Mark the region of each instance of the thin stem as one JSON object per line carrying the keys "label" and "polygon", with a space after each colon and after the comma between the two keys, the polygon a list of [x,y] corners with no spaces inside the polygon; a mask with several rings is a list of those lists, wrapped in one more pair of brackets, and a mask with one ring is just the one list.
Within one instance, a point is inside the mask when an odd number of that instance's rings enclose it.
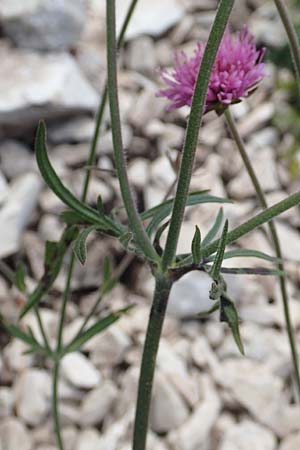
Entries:
{"label": "thin stem", "polygon": [[115,30],[115,0],[107,0],[107,62],[108,84],[108,93],[110,108],[112,133],[115,163],[123,201],[127,214],[130,226],[136,241],[146,257],[154,261],[158,261],[158,256],[143,226],[140,218],[130,189],[126,165],[126,161],[123,146],[118,94],[117,69],[117,48]]}
{"label": "thin stem", "polygon": [[[265,196],[247,153],[244,143],[239,133],[234,120],[230,111],[228,108],[225,113],[225,117],[232,137],[235,142],[256,192],[260,203],[264,210],[268,207]],[[300,399],[300,382],[299,363],[293,328],[290,312],[286,282],[286,277],[284,274],[279,276],[279,280],[282,299],[285,319],[293,364],[295,377],[298,393],[299,401]],[[280,243],[277,232],[276,227],[274,222],[270,221],[268,224],[275,251],[276,257],[282,262],[282,253]],[[277,264],[280,272],[284,273],[284,264],[281,262]]]}
{"label": "thin stem", "polygon": [[156,361],[160,338],[164,321],[169,295],[171,288],[171,282],[166,278],[162,277],[156,279],[156,283],[153,302],[148,323],[141,366],[138,390],[138,394],[134,427],[133,450],[145,450],[146,446],[147,433],[152,390]]}
{"label": "thin stem", "polygon": [[[228,245],[236,241],[243,236],[262,225],[269,222],[277,216],[283,213],[289,209],[295,206],[300,204],[300,190],[285,199],[266,209],[241,225],[235,228],[227,234],[226,244]],[[216,252],[219,244],[220,239],[218,239],[203,247],[202,252],[203,259],[211,255]]]}
{"label": "thin stem", "polygon": [[38,307],[35,307],[34,310],[37,321],[39,328],[40,331],[43,338],[44,344],[47,351],[51,353],[52,352],[47,335],[44,327],[40,313]]}
{"label": "thin stem", "polygon": [[[89,155],[87,162],[88,170],[86,171],[81,198],[84,203],[86,201],[91,178],[92,168],[95,163],[97,146],[99,138],[101,126],[103,119],[108,96],[107,83],[105,83],[102,94],[99,108],[96,117],[96,123]],[[57,337],[57,354],[61,351],[63,336],[63,328],[65,320],[66,309],[71,289],[71,285],[75,264],[75,255],[73,252],[70,258],[69,267],[61,311],[60,320]],[[55,365],[53,379],[53,408],[55,420],[55,426],[57,442],[60,450],[64,450],[60,429],[59,414],[57,400],[57,380],[59,372],[59,360]],[[125,18],[118,41],[118,49],[122,46],[125,34],[137,4],[138,0],[132,0]]]}
{"label": "thin stem", "polygon": [[59,413],[58,402],[58,383],[59,377],[60,363],[58,359],[54,364],[53,375],[52,396],[52,401],[53,411],[55,432],[57,443],[59,450],[64,450],[64,447],[61,434],[61,430]]}
{"label": "thin stem", "polygon": [[275,3],[288,37],[290,49],[292,57],[296,78],[297,90],[298,88],[299,102],[300,100],[300,44],[299,39],[289,13],[288,8],[286,4],[286,0],[274,0],[274,4]]}
{"label": "thin stem", "polygon": [[162,268],[165,272],[173,262],[175,255],[188,194],[192,173],[196,150],[199,130],[201,124],[204,111],[207,91],[211,73],[218,49],[222,39],[232,8],[234,4],[234,0],[220,0],[219,5],[206,47],[199,72],[195,88],[192,105],[187,127],[180,170],[178,180],[177,188],[166,245],[162,261]]}

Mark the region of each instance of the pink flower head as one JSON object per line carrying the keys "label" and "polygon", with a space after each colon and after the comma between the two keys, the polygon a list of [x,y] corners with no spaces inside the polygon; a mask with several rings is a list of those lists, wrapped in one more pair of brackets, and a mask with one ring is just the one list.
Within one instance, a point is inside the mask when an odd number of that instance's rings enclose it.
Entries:
{"label": "pink flower head", "polygon": [[[210,80],[207,94],[205,110],[206,112],[213,109],[221,109],[232,103],[238,102],[242,97],[246,97],[249,93],[264,76],[264,64],[262,60],[265,53],[265,49],[257,50],[253,36],[245,26],[243,30],[234,35],[227,30],[221,43],[213,69]],[[203,43],[198,43],[194,52],[194,56],[189,59],[184,52],[175,53],[175,65],[171,72],[165,70],[161,71],[161,76],[168,88],[159,91],[157,95],[168,98],[171,102],[167,109],[169,111],[186,105],[191,106],[195,86],[200,65],[203,57],[205,46]]]}

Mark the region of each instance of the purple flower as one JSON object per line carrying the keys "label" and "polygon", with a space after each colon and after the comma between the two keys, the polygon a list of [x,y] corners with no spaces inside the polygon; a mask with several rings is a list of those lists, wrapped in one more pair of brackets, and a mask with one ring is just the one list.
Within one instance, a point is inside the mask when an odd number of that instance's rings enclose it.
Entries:
{"label": "purple flower", "polygon": [[[207,94],[205,110],[206,112],[213,109],[221,109],[232,103],[238,102],[242,97],[246,97],[264,77],[264,64],[262,61],[265,53],[265,49],[257,50],[253,36],[245,26],[243,30],[234,35],[227,30],[221,43],[213,69],[210,80]],[[168,88],[159,91],[157,95],[168,98],[171,102],[167,109],[169,111],[186,105],[191,107],[193,94],[200,65],[204,54],[205,46],[203,43],[198,43],[194,52],[194,56],[190,58],[183,52],[175,53],[175,66],[169,73],[166,69],[161,71],[161,76]]]}

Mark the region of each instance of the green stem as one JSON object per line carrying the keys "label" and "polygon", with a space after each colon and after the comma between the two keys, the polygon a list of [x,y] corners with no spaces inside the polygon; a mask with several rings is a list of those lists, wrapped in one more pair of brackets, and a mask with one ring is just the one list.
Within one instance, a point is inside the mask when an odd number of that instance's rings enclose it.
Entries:
{"label": "green stem", "polygon": [[[268,208],[267,202],[259,181],[252,166],[250,159],[248,157],[244,143],[239,133],[234,120],[230,111],[228,108],[225,113],[225,117],[232,137],[235,142],[245,166],[251,180],[262,208],[264,209]],[[290,314],[289,304],[286,283],[286,275],[280,275],[279,280],[282,299],[285,319],[290,348],[293,364],[295,377],[298,393],[299,401],[300,399],[300,379],[298,355],[294,335],[293,327]],[[268,225],[273,243],[276,256],[280,261],[283,260],[280,243],[275,224],[274,222],[270,221]],[[278,265],[279,272],[285,273],[284,263],[280,262]]]}
{"label": "green stem", "polygon": [[60,362],[56,360],[54,364],[53,375],[52,397],[52,401],[53,411],[55,432],[57,443],[59,450],[64,450],[64,447],[61,434],[61,430],[59,413],[58,402],[58,382],[59,378]]}
{"label": "green stem", "polygon": [[155,279],[156,283],[153,302],[148,323],[148,326],[145,340],[142,360],[140,374],[134,427],[133,450],[145,450],[146,444],[151,398],[152,390],[156,361],[160,338],[164,321],[169,295],[172,284],[170,280],[162,276]]}
{"label": "green stem", "polygon": [[40,331],[43,338],[44,343],[46,350],[50,353],[52,352],[47,335],[44,327],[43,323],[38,307],[34,307],[34,310],[37,321],[39,328]]}
{"label": "green stem", "polygon": [[180,170],[179,174],[176,194],[164,253],[162,261],[162,268],[165,272],[172,264],[175,255],[188,194],[192,173],[198,138],[199,128],[200,128],[205,104],[207,91],[211,73],[218,49],[222,39],[232,8],[234,4],[234,0],[220,0],[219,5],[206,47],[199,72],[196,84],[189,118],[186,133]]}
{"label": "green stem", "polygon": [[297,90],[298,88],[299,102],[300,100],[300,44],[299,39],[289,13],[288,8],[286,4],[286,0],[274,0],[274,4],[275,3],[288,37],[290,49],[292,57],[296,78]]}
{"label": "green stem", "polygon": [[[96,117],[96,123],[88,159],[87,161],[88,169],[85,176],[81,198],[84,203],[86,201],[90,183],[92,168],[95,163],[97,146],[99,138],[100,130],[104,115],[108,95],[107,84],[106,82],[102,92],[100,105]],[[57,354],[61,351],[63,336],[63,328],[65,319],[67,303],[70,295],[71,285],[75,264],[75,256],[73,252],[70,258],[69,267],[61,312],[57,338]],[[57,380],[59,372],[59,362],[57,362],[54,369],[53,382],[53,408],[55,420],[55,426],[57,442],[60,450],[64,450],[64,449],[61,437],[59,415],[57,400]],[[125,18],[118,40],[118,49],[122,46],[125,34],[137,4],[138,0],[132,0]]]}
{"label": "green stem", "polygon": [[108,84],[108,93],[110,108],[112,133],[115,163],[121,192],[129,223],[135,239],[146,257],[154,261],[158,261],[158,256],[143,226],[135,205],[130,188],[126,166],[126,161],[123,146],[119,107],[117,73],[117,48],[115,30],[115,0],[107,0],[107,62]]}
{"label": "green stem", "polygon": [[[256,228],[264,224],[269,222],[277,216],[283,213],[289,209],[295,206],[300,204],[300,190],[287,198],[266,209],[236,228],[229,232],[227,236],[226,243],[228,245],[236,241],[241,237],[247,234]],[[202,252],[203,259],[211,255],[216,252],[219,244],[220,239],[218,239],[203,247]]]}

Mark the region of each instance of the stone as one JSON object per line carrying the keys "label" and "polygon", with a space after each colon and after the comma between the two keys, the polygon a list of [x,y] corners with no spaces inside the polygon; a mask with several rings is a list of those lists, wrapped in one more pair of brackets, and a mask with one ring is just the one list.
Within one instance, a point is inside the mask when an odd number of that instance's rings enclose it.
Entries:
{"label": "stone", "polygon": [[[130,42],[129,47],[127,52],[127,56],[126,61],[129,68],[134,71],[139,72],[153,73],[157,66],[154,43],[153,39],[147,36],[142,36]],[[147,55],[147,57],[144,56]]]}
{"label": "stone", "polygon": [[101,442],[101,436],[99,432],[95,429],[94,428],[90,428],[81,432],[78,438],[77,445],[76,443],[75,450],[102,450],[102,447],[100,446]]}
{"label": "stone", "polygon": [[158,433],[164,433],[175,429],[179,426],[183,424],[189,415],[187,406],[175,389],[169,382],[168,378],[162,374],[158,372],[155,377],[154,387],[150,415],[150,423],[153,430]]}
{"label": "stone", "polygon": [[42,186],[41,178],[37,174],[31,173],[27,173],[15,179],[10,185],[6,200],[0,210],[0,233],[2,237],[0,245],[0,258],[6,257],[15,253],[19,250],[21,236],[24,230],[29,223],[32,217],[32,214],[37,204],[38,196]]}
{"label": "stone", "polygon": [[[179,0],[164,0],[164,2],[157,0],[152,0],[150,3],[149,0],[141,0],[137,6],[135,13],[129,25],[126,35],[127,39],[132,39],[138,36],[148,34],[156,37],[162,34],[178,22],[184,17],[184,10]],[[117,0],[116,7],[117,5],[117,29],[119,30],[130,5],[130,0]]]}
{"label": "stone", "polygon": [[21,3],[17,0],[2,0],[0,6],[0,22],[3,28],[4,34],[10,38],[16,46],[40,50],[62,50],[69,49],[75,46],[80,37],[84,25],[86,4],[85,0],[64,0],[63,2],[59,0],[31,0]]}
{"label": "stone", "polygon": [[215,388],[211,380],[207,375],[203,375],[201,381],[203,398],[185,423],[180,427],[169,434],[167,439],[172,450],[198,450],[207,449],[206,445],[209,439],[210,434],[219,414],[221,407],[221,403]]}
{"label": "stone", "polygon": [[114,325],[97,336],[96,336],[91,340],[87,343],[86,348],[91,351],[91,361],[97,366],[114,366],[120,363],[124,360],[124,356],[131,344],[131,340],[129,338],[121,329],[118,325]]}
{"label": "stone", "polygon": [[73,57],[66,53],[59,53],[41,54],[0,46],[0,57],[3,62],[0,69],[0,77],[2,89],[0,105],[0,136],[4,133],[8,136],[21,136],[25,130],[33,130],[42,116],[46,120],[93,112],[98,106],[98,95],[83,75]]}
{"label": "stone", "polygon": [[298,450],[300,447],[300,432],[293,434],[288,436],[282,441],[280,447],[279,445],[279,450]]}
{"label": "stone", "polygon": [[32,450],[32,445],[31,440],[29,432],[26,428],[18,419],[13,417],[2,420],[0,424],[0,450],[14,450],[18,449],[27,450]]}
{"label": "stone", "polygon": [[15,371],[21,371],[27,368],[31,365],[33,359],[32,355],[26,354],[25,353],[28,349],[28,345],[18,339],[14,339],[4,348],[4,358],[9,369]]}
{"label": "stone", "polygon": [[100,424],[103,420],[109,413],[118,395],[118,391],[114,384],[110,381],[105,381],[100,387],[93,390],[88,393],[84,398],[81,406],[80,415],[80,423],[84,426],[88,426]]}
{"label": "stone", "polygon": [[14,388],[15,392],[15,396],[16,408],[18,416],[24,420],[27,424],[32,426],[40,424],[45,418],[50,410],[51,386],[51,377],[46,371],[38,369],[28,369],[22,373],[16,381]]}
{"label": "stone", "polygon": [[248,420],[245,420],[237,424],[231,425],[226,431],[222,443],[219,448],[219,450],[276,450],[276,439],[273,433],[266,428],[260,425],[255,423]]}
{"label": "stone", "polygon": [[[52,124],[48,129],[48,139],[55,144],[64,144],[72,142],[73,143],[90,142],[93,136],[95,127],[95,123],[94,119],[87,117],[78,117],[61,122]],[[87,151],[85,151],[85,156],[87,155]]]}
{"label": "stone", "polygon": [[12,389],[7,387],[0,387],[0,417],[1,419],[5,417],[11,416],[13,408],[14,402],[14,395]]}
{"label": "stone", "polygon": [[74,352],[66,355],[62,360],[61,365],[61,370],[62,374],[70,383],[79,388],[87,389],[91,389],[95,387],[99,384],[101,380],[101,376],[99,372],[89,360],[82,354],[78,352]]}
{"label": "stone", "polygon": [[6,177],[11,178],[15,178],[29,171],[36,170],[36,165],[33,153],[24,145],[17,141],[11,140],[7,140],[1,143],[0,148],[1,168]]}

